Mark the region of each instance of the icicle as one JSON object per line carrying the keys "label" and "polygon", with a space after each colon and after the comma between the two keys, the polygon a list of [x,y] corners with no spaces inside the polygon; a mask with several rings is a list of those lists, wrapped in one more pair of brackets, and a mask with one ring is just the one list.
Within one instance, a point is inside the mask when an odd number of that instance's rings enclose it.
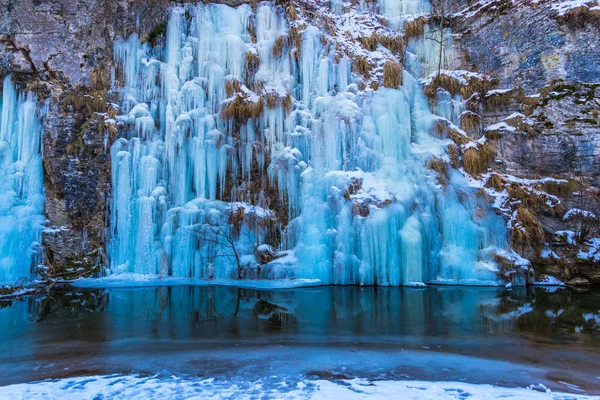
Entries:
{"label": "icicle", "polygon": [[379,13],[386,17],[386,20],[389,21],[392,26],[399,27],[404,18],[412,16],[416,16],[429,13],[432,9],[430,2],[427,0],[378,0]]}
{"label": "icicle", "polygon": [[47,110],[46,105],[40,107],[37,97],[32,93],[18,94],[9,75],[3,82],[2,109],[0,124],[0,283],[13,283],[19,279],[32,277],[31,268],[38,261],[43,226],[45,221],[43,213],[45,201],[42,170],[42,139],[43,129],[42,122]]}

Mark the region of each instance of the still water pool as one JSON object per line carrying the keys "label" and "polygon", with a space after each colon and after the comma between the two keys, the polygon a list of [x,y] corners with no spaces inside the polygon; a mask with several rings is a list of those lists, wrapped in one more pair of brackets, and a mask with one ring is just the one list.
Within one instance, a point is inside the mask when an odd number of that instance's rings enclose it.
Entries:
{"label": "still water pool", "polygon": [[381,381],[449,381],[523,388],[541,383],[554,391],[600,395],[600,291],[563,288],[523,288],[508,290],[495,288],[431,286],[424,288],[320,287],[273,290],[269,291],[210,286],[165,286],[160,287],[94,289],[57,289],[51,295],[0,302],[0,385],[92,375],[106,375],[208,378],[225,381],[251,381],[259,376],[267,387],[283,380],[293,387],[302,381],[314,379],[345,382],[356,378]]}

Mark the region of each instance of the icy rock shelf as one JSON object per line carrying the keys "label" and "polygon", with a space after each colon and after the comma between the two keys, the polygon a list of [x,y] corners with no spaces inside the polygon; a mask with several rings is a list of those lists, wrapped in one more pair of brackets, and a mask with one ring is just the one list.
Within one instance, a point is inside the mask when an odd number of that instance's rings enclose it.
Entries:
{"label": "icy rock shelf", "polygon": [[[432,112],[418,80],[429,73],[427,60],[437,53],[435,40],[418,40],[410,49],[411,68],[403,70],[401,87],[359,90],[360,77],[351,71],[354,60],[334,57],[324,33],[305,20],[296,43],[288,38],[291,25],[281,8],[262,2],[254,14],[250,6],[201,5],[172,8],[164,45],[153,49],[135,35],[115,42],[115,87],[121,94],[120,138],[111,146],[113,192],[109,250],[111,274],[140,274],[202,279],[306,279],[328,284],[420,285],[424,282],[494,285],[500,283],[493,252],[506,247],[506,231],[502,222],[476,195],[459,171],[451,172],[448,186],[438,184],[435,173],[425,166],[432,156],[443,157],[449,141],[430,134],[440,117]],[[429,2],[381,1],[380,9],[400,32],[404,21],[430,10]],[[273,244],[283,256],[261,266],[254,256],[257,245]],[[278,191],[278,207],[286,206],[288,224],[276,219],[272,190]],[[450,99],[442,97],[435,111],[451,119]],[[248,63],[257,60],[254,72],[249,70]]]}

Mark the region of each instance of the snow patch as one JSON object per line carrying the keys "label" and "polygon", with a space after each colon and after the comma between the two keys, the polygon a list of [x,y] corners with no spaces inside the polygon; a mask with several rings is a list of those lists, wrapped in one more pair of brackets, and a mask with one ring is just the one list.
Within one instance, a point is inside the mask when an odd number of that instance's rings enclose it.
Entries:
{"label": "snow patch", "polygon": [[382,399],[454,399],[467,397],[473,400],[499,398],[517,400],[556,399],[593,399],[593,396],[555,392],[540,384],[531,385],[527,388],[514,388],[500,387],[487,384],[473,384],[462,382],[396,381],[372,381],[358,378],[341,380],[335,382],[324,380],[307,380],[298,382],[294,385],[288,385],[284,380],[278,385],[268,385],[261,381],[220,380],[197,378],[184,378],[173,376],[168,378],[113,375],[69,378],[11,385],[0,388],[0,398],[53,398],[85,400],[119,398],[137,399],[160,398],[253,398],[258,395],[262,398],[295,399]]}

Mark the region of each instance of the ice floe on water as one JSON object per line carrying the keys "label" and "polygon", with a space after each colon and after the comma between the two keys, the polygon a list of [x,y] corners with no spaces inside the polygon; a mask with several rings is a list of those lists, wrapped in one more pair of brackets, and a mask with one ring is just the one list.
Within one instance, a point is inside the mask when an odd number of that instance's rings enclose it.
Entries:
{"label": "ice floe on water", "polygon": [[111,275],[100,278],[87,278],[81,279],[71,282],[73,286],[85,288],[133,287],[190,285],[195,286],[233,286],[241,288],[256,289],[285,289],[299,287],[319,286],[323,283],[318,279],[278,279],[274,280],[232,279],[213,279],[191,278],[165,277],[158,275],[147,275],[135,273],[128,273],[119,275]]}

